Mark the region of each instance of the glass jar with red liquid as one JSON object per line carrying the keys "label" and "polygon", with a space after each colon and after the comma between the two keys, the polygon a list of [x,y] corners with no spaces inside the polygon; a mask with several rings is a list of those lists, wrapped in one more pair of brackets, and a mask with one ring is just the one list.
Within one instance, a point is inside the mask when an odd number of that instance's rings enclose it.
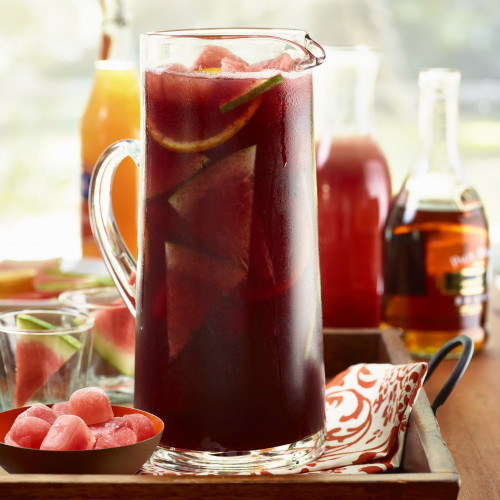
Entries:
{"label": "glass jar with red liquid", "polygon": [[383,288],[382,230],[388,213],[391,194],[391,184],[389,168],[383,152],[375,137],[372,122],[372,103],[380,56],[373,50],[362,46],[325,47],[327,55],[324,66],[318,74],[315,97],[322,108],[327,110],[326,127],[316,145],[318,205],[318,224],[323,316],[324,327],[354,328],[359,327],[376,327],[380,325]]}

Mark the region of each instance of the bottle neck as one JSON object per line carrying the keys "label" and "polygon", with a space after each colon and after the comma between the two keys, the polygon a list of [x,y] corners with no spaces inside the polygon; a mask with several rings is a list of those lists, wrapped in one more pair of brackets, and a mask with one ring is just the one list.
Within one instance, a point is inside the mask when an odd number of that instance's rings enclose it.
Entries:
{"label": "bottle neck", "polygon": [[458,83],[445,86],[426,84],[421,85],[419,112],[419,121],[420,159],[425,160],[425,164],[428,170],[436,172],[457,171],[461,169],[458,151],[457,138],[458,110]]}
{"label": "bottle neck", "polygon": [[319,102],[328,103],[328,107],[323,112],[328,114],[326,120],[326,128],[329,134],[337,136],[367,135],[373,133],[373,123],[372,119],[374,90],[379,61],[377,54],[368,47],[326,47],[327,55],[322,72],[322,94]]}
{"label": "bottle neck", "polygon": [[102,28],[101,47],[99,57],[100,60],[110,60],[129,61],[133,59],[132,54],[132,31],[131,26],[132,18],[129,0],[101,0],[101,4],[103,12]]}

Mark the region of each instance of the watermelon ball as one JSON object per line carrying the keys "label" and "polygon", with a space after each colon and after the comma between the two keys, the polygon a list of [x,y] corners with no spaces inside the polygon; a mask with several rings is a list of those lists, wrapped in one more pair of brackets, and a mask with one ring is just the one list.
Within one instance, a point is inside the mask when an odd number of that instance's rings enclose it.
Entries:
{"label": "watermelon ball", "polygon": [[96,442],[95,447],[97,449],[110,448],[128,445],[136,443],[138,440],[136,435],[133,430],[128,427],[123,427],[107,433],[104,433],[100,435]]}
{"label": "watermelon ball", "polygon": [[132,414],[126,414],[123,418],[130,423],[131,427],[137,436],[137,441],[142,441],[148,439],[152,437],[156,434],[153,424],[147,416],[137,413]]}
{"label": "watermelon ball", "polygon": [[69,403],[69,413],[81,417],[86,424],[90,425],[104,422],[114,417],[109,397],[103,389],[96,387],[86,387],[76,391],[70,396]]}
{"label": "watermelon ball", "polygon": [[27,416],[15,420],[12,426],[6,435],[4,440],[5,444],[19,447],[39,449],[43,441],[50,430],[51,426],[46,420],[33,416]]}
{"label": "watermelon ball", "polygon": [[33,417],[37,417],[48,422],[50,426],[54,423],[58,415],[54,410],[45,405],[41,403],[36,403],[23,412],[18,415],[16,419],[24,418],[29,416]]}
{"label": "watermelon ball", "polygon": [[41,450],[55,450],[59,451],[66,450],[83,450],[92,449],[95,443],[95,438],[92,434],[83,420],[79,417],[75,415],[61,415],[56,419],[55,423],[51,426],[40,447]]}
{"label": "watermelon ball", "polygon": [[57,416],[62,415],[69,414],[69,404],[68,400],[63,402],[59,402],[52,405],[52,409],[56,414]]}

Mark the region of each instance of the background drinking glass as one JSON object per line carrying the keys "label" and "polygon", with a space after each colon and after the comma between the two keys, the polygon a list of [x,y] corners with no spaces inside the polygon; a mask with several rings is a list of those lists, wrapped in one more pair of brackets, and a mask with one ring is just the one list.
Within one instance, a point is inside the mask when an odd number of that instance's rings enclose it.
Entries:
{"label": "background drinking glass", "polygon": [[73,309],[64,309],[49,308],[45,309],[27,309],[7,311],[0,314],[0,409],[4,410],[36,403],[51,403],[68,400],[71,393],[85,385],[90,357],[92,342],[92,329],[95,321],[89,314]]}
{"label": "background drinking glass", "polygon": [[105,389],[113,403],[132,403],[133,397],[135,346],[135,320],[128,310],[115,287],[97,287],[93,288],[72,290],[64,292],[59,296],[60,303],[66,306],[73,307],[91,314],[95,320],[93,349],[91,359],[88,380],[89,385],[95,385]]}

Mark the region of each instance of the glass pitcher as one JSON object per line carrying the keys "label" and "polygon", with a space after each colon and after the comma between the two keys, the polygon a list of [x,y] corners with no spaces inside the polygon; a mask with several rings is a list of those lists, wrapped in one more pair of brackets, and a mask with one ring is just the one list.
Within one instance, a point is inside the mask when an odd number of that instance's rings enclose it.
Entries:
{"label": "glass pitcher", "polygon": [[[220,473],[280,468],[315,460],[324,449],[324,375],[316,213],[312,113],[312,69],[323,61],[325,51],[303,31],[263,29],[208,30],[149,33],[141,36],[142,114],[142,141],[120,141],[109,148],[98,161],[91,182],[90,205],[92,228],[104,259],[136,321],[135,406],[161,417],[166,425],[160,447],[144,468],[144,472],[161,473],[166,469]],[[140,166],[139,252],[137,266],[117,231],[110,203],[110,182],[117,164],[128,155]]]}

